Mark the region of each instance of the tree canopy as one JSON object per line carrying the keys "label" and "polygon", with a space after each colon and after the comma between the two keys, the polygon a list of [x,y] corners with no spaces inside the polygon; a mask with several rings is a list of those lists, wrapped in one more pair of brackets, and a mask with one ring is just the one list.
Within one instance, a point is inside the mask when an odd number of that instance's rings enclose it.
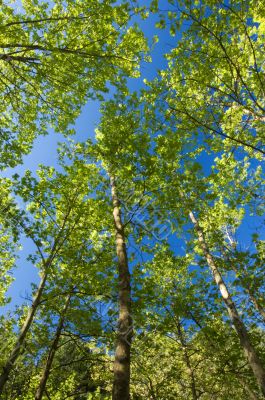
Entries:
{"label": "tree canopy", "polygon": [[[10,400],[98,400],[102,399],[123,400],[229,400],[260,400],[265,397],[265,302],[264,267],[265,251],[264,208],[264,128],[265,116],[264,89],[265,85],[264,70],[265,7],[260,1],[149,1],[54,1],[48,2],[23,0],[20,4],[3,1],[0,14],[1,161],[0,230],[0,304],[3,308],[0,318],[1,355],[0,364],[0,398]],[[16,168],[30,158],[38,135],[52,136],[62,132],[64,140],[57,145],[58,158],[54,165],[40,164],[37,169]],[[37,272],[38,282],[32,278],[31,293],[16,305],[12,299],[18,269],[26,274],[28,268]],[[79,138],[76,120],[85,107],[90,119],[89,105],[99,104],[100,119],[95,130]],[[157,46],[164,55],[159,66],[153,60]],[[171,45],[163,48],[165,39]]]}

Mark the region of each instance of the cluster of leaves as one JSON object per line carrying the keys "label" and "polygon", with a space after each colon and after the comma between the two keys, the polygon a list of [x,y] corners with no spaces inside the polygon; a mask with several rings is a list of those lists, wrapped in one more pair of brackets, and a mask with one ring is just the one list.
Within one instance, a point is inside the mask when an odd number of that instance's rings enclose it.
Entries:
{"label": "cluster of leaves", "polygon": [[71,134],[69,124],[74,122],[87,100],[107,91],[107,82],[117,86],[124,76],[137,76],[139,61],[147,49],[144,37],[136,25],[128,27],[131,11],[127,2],[114,6],[112,1],[65,1],[54,1],[52,6],[47,2],[33,2],[24,0],[18,12],[12,5],[3,4],[0,19],[0,52],[1,75],[0,83],[1,95],[1,167],[12,166],[21,161],[22,155],[30,151],[33,140],[37,134],[46,134],[49,126],[66,134]]}

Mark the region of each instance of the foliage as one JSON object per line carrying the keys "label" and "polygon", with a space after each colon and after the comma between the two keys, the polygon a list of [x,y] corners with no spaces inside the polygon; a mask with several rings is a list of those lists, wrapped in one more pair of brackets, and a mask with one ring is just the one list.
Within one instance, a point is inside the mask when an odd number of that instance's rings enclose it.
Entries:
{"label": "foliage", "polygon": [[[121,256],[128,259],[133,340],[130,347],[131,361],[130,393],[133,400],[167,400],[172,399],[195,400],[261,399],[263,387],[250,358],[245,357],[245,340],[264,372],[265,357],[264,346],[264,212],[264,59],[264,6],[259,2],[169,1],[167,10],[158,0],[147,5],[136,2],[90,1],[39,3],[24,0],[20,11],[5,2],[1,16],[1,51],[2,121],[1,167],[15,166],[30,149],[36,135],[46,133],[49,125],[68,136],[58,147],[58,160],[55,166],[40,165],[38,170],[1,178],[0,247],[1,272],[0,281],[0,304],[6,305],[15,264],[20,250],[40,275],[40,283],[32,284],[33,301],[20,304],[15,311],[3,315],[0,320],[2,377],[15,348],[20,347],[3,390],[4,399],[34,400],[44,373],[49,373],[42,399],[66,400],[101,399],[128,400],[114,397],[112,390],[117,323],[124,308],[119,266]],[[149,50],[140,27],[152,15],[156,17],[158,27],[176,38],[172,50],[166,54],[167,65],[150,81],[140,67],[142,56]],[[71,126],[88,98],[101,99],[101,117],[93,141],[70,139]],[[132,91],[130,77],[145,79],[139,90]],[[110,177],[115,177],[116,204],[110,186]],[[121,226],[112,223],[119,210]],[[119,251],[121,237],[127,241]],[[131,338],[132,329],[123,335]],[[52,364],[47,367],[52,352]]]}

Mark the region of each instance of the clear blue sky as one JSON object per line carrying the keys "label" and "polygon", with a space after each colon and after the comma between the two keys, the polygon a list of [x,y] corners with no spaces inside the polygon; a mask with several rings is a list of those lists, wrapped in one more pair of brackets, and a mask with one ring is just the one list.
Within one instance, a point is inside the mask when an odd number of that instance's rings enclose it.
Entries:
{"label": "clear blue sky", "polygon": [[[163,31],[155,29],[155,23],[158,18],[153,16],[148,19],[143,21],[137,20],[147,37],[151,39],[153,35],[158,34],[160,40],[156,45],[152,52],[152,63],[144,63],[142,66],[142,77],[136,80],[130,80],[130,89],[138,89],[144,86],[143,82],[143,78],[151,79],[154,78],[158,69],[162,69],[166,67],[166,61],[163,56],[165,52],[169,52],[171,48],[176,45],[178,38],[169,36],[167,30]],[[29,239],[25,239],[22,243],[24,247],[20,254],[20,258],[17,264],[17,268],[14,272],[15,280],[8,292],[12,299],[11,303],[7,306],[2,308],[3,314],[8,310],[14,310],[15,305],[20,305],[27,297],[31,298],[31,282],[37,283],[39,279],[37,270],[26,260],[27,255],[34,249],[31,244]],[[63,135],[53,133],[52,129],[46,137],[38,137],[35,142],[33,150],[30,155],[24,157],[23,165],[18,166],[14,169],[7,171],[6,175],[9,176],[15,173],[24,174],[25,170],[29,169],[35,172],[39,164],[43,164],[57,167],[57,143],[64,140]],[[94,130],[100,118],[99,106],[99,102],[94,101],[90,101],[83,109],[81,114],[77,120],[75,126],[77,133],[74,139],[83,141],[94,136]],[[240,239],[245,242],[249,236],[250,228],[256,227],[256,221],[252,221],[252,217],[248,217],[245,221],[240,231]],[[207,167],[207,159],[204,166]]]}

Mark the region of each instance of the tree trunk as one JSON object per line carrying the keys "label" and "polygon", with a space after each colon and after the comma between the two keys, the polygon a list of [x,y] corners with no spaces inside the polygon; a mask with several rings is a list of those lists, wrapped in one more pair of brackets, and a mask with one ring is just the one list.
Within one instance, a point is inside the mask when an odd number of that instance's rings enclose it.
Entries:
{"label": "tree trunk", "polygon": [[192,222],[197,233],[199,242],[202,250],[209,266],[211,270],[215,281],[218,286],[224,302],[228,311],[230,318],[233,324],[238,336],[246,357],[256,379],[260,387],[264,397],[265,397],[265,370],[255,350],[250,341],[248,333],[246,328],[238,313],[237,309],[226,286],[215,262],[214,258],[210,252],[206,243],[204,233],[193,213],[194,212],[189,212],[189,217]]}
{"label": "tree trunk", "polygon": [[41,400],[44,394],[46,386],[47,381],[49,377],[54,357],[56,353],[57,349],[64,323],[66,315],[70,302],[71,298],[71,294],[69,294],[66,299],[66,301],[60,317],[58,325],[50,348],[49,351],[44,369],[42,375],[38,388],[35,395],[35,400]]}
{"label": "tree trunk", "polygon": [[119,199],[117,193],[115,178],[111,175],[110,180],[112,197],[114,222],[116,239],[116,249],[118,260],[119,290],[119,314],[117,338],[114,365],[114,377],[112,393],[112,400],[129,400],[130,396],[130,349],[132,338],[131,298],[130,274],[129,271],[127,253],[125,240],[124,227],[122,222]]}
{"label": "tree trunk", "polygon": [[36,311],[39,305],[40,300],[44,289],[48,274],[46,269],[44,273],[29,311],[26,319],[21,329],[20,333],[12,351],[7,361],[3,367],[2,366],[3,371],[0,377],[0,394],[2,394],[5,385],[13,368],[16,361],[20,354],[24,344],[25,338],[29,329],[31,325]]}

